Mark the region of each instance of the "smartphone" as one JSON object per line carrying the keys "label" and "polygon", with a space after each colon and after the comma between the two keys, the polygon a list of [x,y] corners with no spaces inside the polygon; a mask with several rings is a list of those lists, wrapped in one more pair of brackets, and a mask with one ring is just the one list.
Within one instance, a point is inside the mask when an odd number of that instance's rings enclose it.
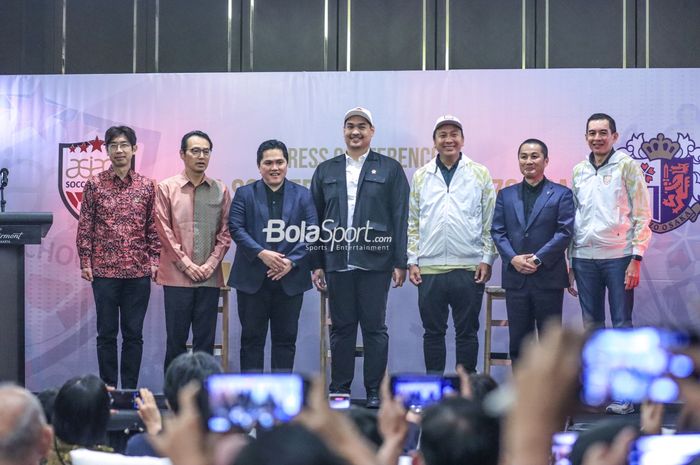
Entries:
{"label": "smartphone", "polygon": [[574,431],[567,431],[563,432],[558,432],[553,434],[552,443],[552,457],[551,464],[556,465],[571,465],[571,462],[569,458],[574,444],[578,437],[579,433]]}
{"label": "smartphone", "polygon": [[350,394],[333,394],[329,396],[329,404],[332,409],[349,409],[351,406],[351,401]]}
{"label": "smartphone", "polygon": [[125,390],[118,390],[108,391],[111,399],[111,408],[118,410],[129,410],[138,409],[138,404],[137,406],[136,400],[139,396],[139,390],[134,390],[129,389]]}
{"label": "smartphone", "polygon": [[630,451],[628,464],[632,465],[685,465],[689,463],[700,454],[700,434],[675,434],[673,435],[652,435],[639,437],[633,444]]}
{"label": "smartphone", "polygon": [[449,376],[445,377],[437,375],[415,374],[397,374],[391,376],[390,382],[393,396],[400,396],[404,401],[404,406],[410,410],[419,411],[430,405],[439,402],[443,397],[453,395],[459,395],[460,389],[460,379],[456,376]]}
{"label": "smartphone", "polygon": [[679,388],[671,376],[683,378],[693,373],[695,369],[692,358],[672,351],[688,346],[690,339],[688,335],[680,332],[651,327],[623,329],[604,329],[594,332],[586,342],[582,350],[581,399],[587,405],[600,406],[610,401],[626,401],[637,403],[647,399],[657,402],[673,402],[678,398]]}
{"label": "smartphone", "polygon": [[249,431],[254,427],[266,429],[294,418],[302,409],[304,402],[305,382],[300,374],[217,374],[208,377],[204,382],[202,392],[204,396],[200,403],[208,430],[214,432],[227,432],[233,430]]}

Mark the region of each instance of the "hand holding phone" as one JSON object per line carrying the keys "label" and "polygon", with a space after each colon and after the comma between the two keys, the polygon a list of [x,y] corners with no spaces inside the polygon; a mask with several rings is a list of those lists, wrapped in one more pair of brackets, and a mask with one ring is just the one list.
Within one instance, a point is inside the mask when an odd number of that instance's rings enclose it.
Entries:
{"label": "hand holding phone", "polygon": [[133,389],[115,390],[108,391],[111,401],[111,408],[117,410],[137,410],[138,406],[136,400],[139,396],[139,390]]}
{"label": "hand holding phone", "polygon": [[451,395],[459,395],[460,389],[460,382],[458,377],[454,376],[445,377],[437,375],[413,374],[396,374],[391,376],[390,384],[393,397],[399,396],[403,399],[405,408],[408,410],[419,411],[430,405],[434,404],[440,401],[443,397]]}

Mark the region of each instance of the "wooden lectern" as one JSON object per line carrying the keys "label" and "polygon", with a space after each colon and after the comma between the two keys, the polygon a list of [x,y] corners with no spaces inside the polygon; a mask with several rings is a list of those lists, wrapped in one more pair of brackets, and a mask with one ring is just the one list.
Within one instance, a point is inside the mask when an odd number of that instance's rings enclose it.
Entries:
{"label": "wooden lectern", "polygon": [[24,386],[25,378],[25,264],[24,247],[29,244],[39,244],[52,225],[53,217],[52,213],[0,213],[0,323],[0,381],[12,381]]}

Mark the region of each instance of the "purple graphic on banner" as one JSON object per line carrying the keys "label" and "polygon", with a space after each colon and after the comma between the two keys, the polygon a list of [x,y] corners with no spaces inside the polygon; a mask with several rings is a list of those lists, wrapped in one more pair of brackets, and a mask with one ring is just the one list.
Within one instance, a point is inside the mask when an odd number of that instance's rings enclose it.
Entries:
{"label": "purple graphic on banner", "polygon": [[678,140],[674,141],[660,134],[646,142],[643,133],[634,135],[626,144],[626,149],[633,158],[641,161],[640,166],[644,174],[651,196],[652,218],[651,229],[656,233],[663,234],[679,228],[688,221],[695,222],[700,214],[700,198],[695,194],[700,194],[694,187],[695,182],[700,182],[700,154],[694,157],[695,143],[688,135],[678,134]]}

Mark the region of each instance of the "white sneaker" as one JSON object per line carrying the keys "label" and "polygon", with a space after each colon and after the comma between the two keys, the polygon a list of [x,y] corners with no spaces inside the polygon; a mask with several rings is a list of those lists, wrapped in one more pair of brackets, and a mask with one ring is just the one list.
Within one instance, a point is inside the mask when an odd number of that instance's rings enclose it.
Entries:
{"label": "white sneaker", "polygon": [[606,413],[611,414],[624,415],[632,413],[636,410],[631,402],[614,401],[606,407]]}

